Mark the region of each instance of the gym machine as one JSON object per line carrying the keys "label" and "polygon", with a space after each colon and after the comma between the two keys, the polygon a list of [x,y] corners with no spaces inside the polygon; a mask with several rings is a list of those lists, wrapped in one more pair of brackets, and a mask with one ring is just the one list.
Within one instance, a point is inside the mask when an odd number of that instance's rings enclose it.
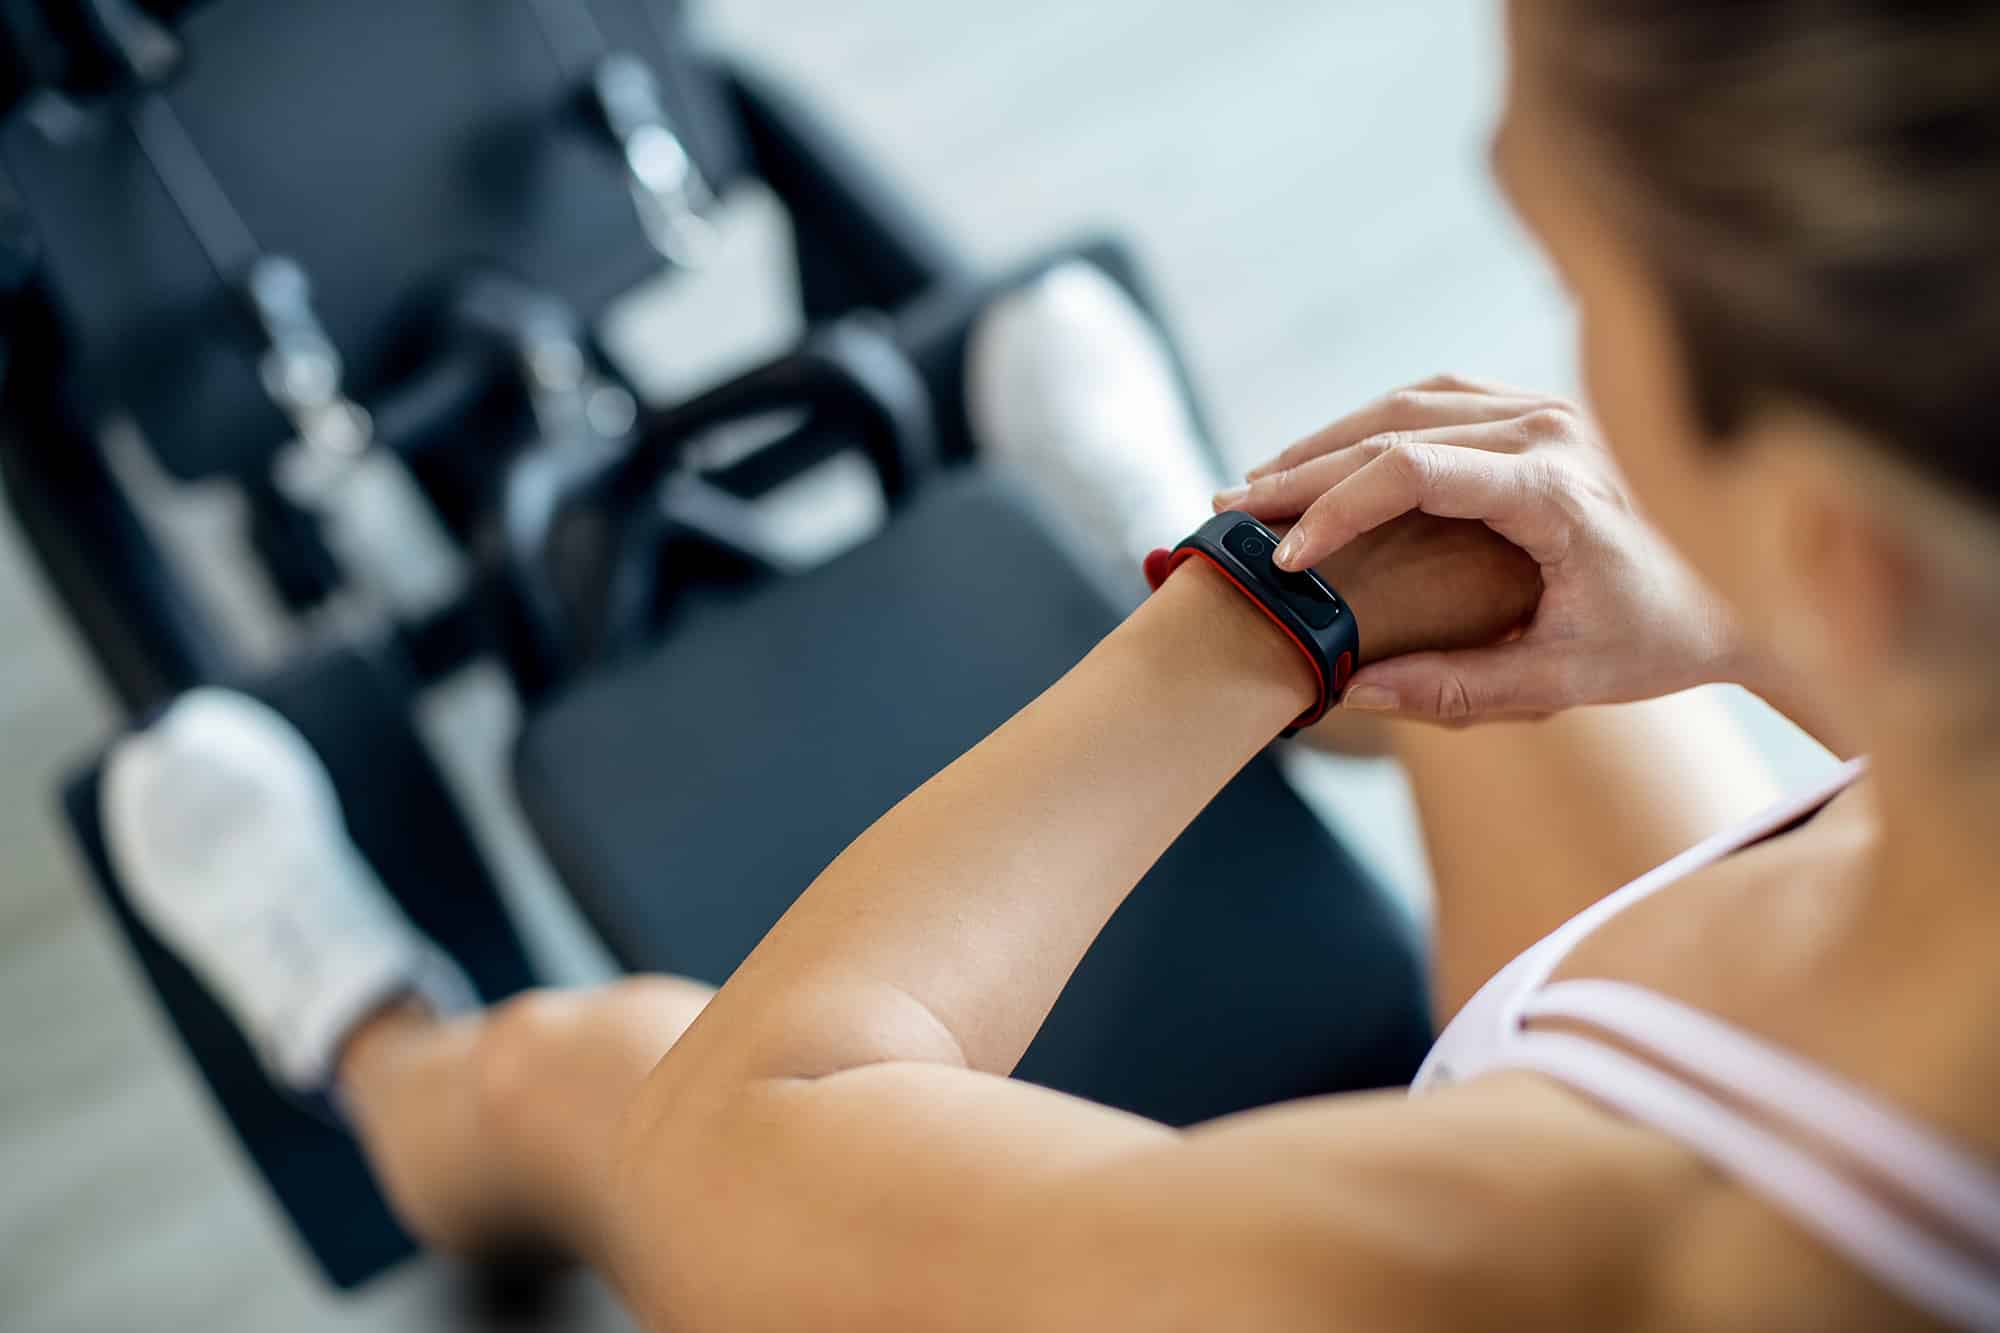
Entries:
{"label": "gym machine", "polygon": [[[474,661],[498,661],[523,704],[512,775],[521,810],[577,907],[621,966],[722,980],[816,872],[878,815],[1052,682],[1117,621],[1121,607],[1075,565],[1026,503],[981,467],[964,415],[962,358],[969,327],[993,298],[1058,262],[1091,261],[1152,308],[1130,256],[1108,239],[1062,247],[1004,274],[981,274],[786,88],[699,43],[677,0],[0,0],[0,482],[45,578],[134,727],[188,687],[225,683],[270,701],[307,735],[331,771],[357,841],[407,910],[495,1000],[536,980],[516,923],[413,717],[423,693]],[[1167,854],[1093,947],[1018,1074],[1179,1124],[1295,1095],[1406,1080],[1430,1038],[1416,943],[1399,911],[1261,758],[1251,764]],[[266,1083],[248,1047],[192,976],[133,919],[103,852],[93,762],[64,783],[63,806],[108,907],[208,1086],[329,1282],[354,1287],[411,1252],[346,1136]],[[645,403],[598,333],[607,308],[635,285],[697,273],[713,249],[717,201],[752,183],[771,191],[789,219],[803,333],[783,353],[666,403]],[[122,432],[177,483],[227,483],[245,505],[250,563],[301,631],[274,665],[242,652],[178,571],[111,446]],[[802,570],[775,556],[752,511],[758,499],[839,455],[865,459],[887,517],[859,546]]]}

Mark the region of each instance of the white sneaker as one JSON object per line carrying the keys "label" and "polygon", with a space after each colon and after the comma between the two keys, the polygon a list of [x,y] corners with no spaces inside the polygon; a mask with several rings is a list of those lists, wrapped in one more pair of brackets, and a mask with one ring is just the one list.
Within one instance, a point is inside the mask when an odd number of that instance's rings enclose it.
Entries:
{"label": "white sneaker", "polygon": [[118,745],[106,764],[101,799],[103,823],[111,861],[139,918],[188,964],[253,1042],[274,1082],[301,1093],[329,1092],[341,1048],[356,1024],[399,995],[414,994],[445,1014],[477,1005],[476,995],[461,971],[404,917],[350,838],[330,778],[305,740],[277,713],[244,694],[204,688],[182,697],[155,725]]}
{"label": "white sneaker", "polygon": [[1209,516],[1217,483],[1161,335],[1125,292],[1096,267],[1078,261],[1057,267],[1027,286],[999,300],[980,320],[968,343],[967,408],[975,439],[986,457],[1074,530],[1076,538],[1128,580],[1137,580],[1140,563],[1154,547],[1173,545]]}

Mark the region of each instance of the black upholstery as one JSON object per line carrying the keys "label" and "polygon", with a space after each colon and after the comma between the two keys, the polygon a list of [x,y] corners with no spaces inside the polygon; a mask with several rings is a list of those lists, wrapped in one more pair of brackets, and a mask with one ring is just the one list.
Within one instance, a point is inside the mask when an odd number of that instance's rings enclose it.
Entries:
{"label": "black upholstery", "polygon": [[[883,811],[999,724],[1072,665],[1116,622],[1111,604],[1084,581],[1015,498],[979,475],[934,484],[879,538],[820,569],[740,598],[688,605],[660,645],[561,694],[528,721],[517,754],[517,784],[525,810],[578,902],[626,966],[722,980],[820,869]],[[1093,948],[1020,1070],[1021,1076],[1180,1124],[1288,1096],[1406,1080],[1430,1039],[1416,951],[1405,921],[1284,784],[1267,758],[1241,774],[1163,859]]]}
{"label": "black upholstery", "polygon": [[[409,702],[396,669],[361,652],[343,649],[294,664],[269,681],[247,688],[284,713],[310,741],[335,780],[354,839],[416,923],[461,962],[486,1000],[496,1000],[531,984],[531,969],[485,868],[434,765],[409,726]],[[125,935],[211,1093],[331,1283],[351,1288],[410,1253],[415,1246],[393,1220],[352,1138],[314,1110],[273,1090],[243,1036],[187,968],[135,918],[109,867],[98,811],[98,770],[94,765],[65,788],[65,811],[113,918]]]}

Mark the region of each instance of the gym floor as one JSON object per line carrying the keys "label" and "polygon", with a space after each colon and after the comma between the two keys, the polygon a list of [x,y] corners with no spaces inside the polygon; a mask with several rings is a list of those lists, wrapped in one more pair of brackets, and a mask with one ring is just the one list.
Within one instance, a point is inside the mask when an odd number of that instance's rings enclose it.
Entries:
{"label": "gym floor", "polygon": [[[1571,384],[1564,303],[1484,177],[1484,132],[1500,79],[1493,6],[1448,0],[1390,5],[1302,0],[1167,6],[1152,0],[1019,0],[1004,6],[937,5],[920,0],[707,0],[704,22],[719,42],[754,55],[807,92],[980,259],[1000,265],[1083,229],[1109,225],[1135,241],[1186,344],[1231,457],[1247,462],[1373,393],[1445,368],[1557,388]],[[112,714],[91,671],[0,518],[0,1072],[0,1326],[22,1333],[517,1328],[469,1305],[459,1276],[439,1264],[411,1265],[350,1300],[325,1293],[208,1104],[91,899],[53,813],[52,784],[106,734]],[[1310,786],[1360,845],[1422,904],[1422,874],[1398,781],[1383,766],[1314,763]],[[457,772],[492,818],[490,835],[518,881],[537,877],[533,859],[504,825],[504,701],[474,687],[443,707]],[[629,1327],[601,1289],[566,1285],[546,1326],[575,1331]],[[1767,719],[1758,726],[1794,775],[1820,761]]]}

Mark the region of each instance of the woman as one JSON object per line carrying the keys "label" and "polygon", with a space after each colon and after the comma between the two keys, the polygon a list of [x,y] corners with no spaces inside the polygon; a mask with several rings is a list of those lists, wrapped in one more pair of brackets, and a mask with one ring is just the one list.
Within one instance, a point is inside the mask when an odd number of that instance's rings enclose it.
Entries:
{"label": "woman", "polygon": [[[1464,623],[1441,631],[1393,542],[1353,540],[1410,511],[1482,522],[1535,560],[1543,591],[1524,634],[1466,652],[1411,652],[1360,671],[1347,707],[1459,723],[1549,717],[1533,727],[1404,728],[1395,739],[1415,783],[1438,882],[1437,993],[1447,1027],[1415,1091],[1294,1103],[1181,1132],[1005,1079],[1096,930],[1189,818],[1311,700],[1315,681],[1292,647],[1211,571],[1187,565],[1052,690],[885,817],[824,872],[719,993],[661,978],[455,1016],[449,974],[325,857],[289,860],[288,894],[324,904],[287,970],[346,976],[346,1004],[287,1014],[287,979],[157,875],[146,908],[260,1036],[275,1070],[300,1086],[330,1080],[408,1224],[437,1247],[470,1249],[528,1227],[598,1261],[652,1327],[2000,1328],[2000,899],[1992,815],[2000,789],[2000,467],[1988,443],[2000,374],[2000,17],[1976,4],[1546,0],[1512,7],[1512,88],[1493,154],[1501,180],[1576,294],[1586,380],[1615,459],[1579,410],[1497,387],[1444,378],[1391,396],[1287,451],[1217,503],[1296,523],[1283,562],[1322,567],[1355,605],[1365,650],[1472,639],[1516,593],[1504,562],[1468,558],[1453,594]],[[1661,709],[1584,709],[1730,678],[1760,690],[1841,751],[1872,755],[1808,798],[1756,816],[1754,793]],[[245,766],[305,775],[228,796],[322,822],[330,799],[273,730],[238,729]],[[147,788],[168,785],[172,762],[140,751],[110,774],[114,843],[148,846]],[[412,998],[353,1023],[393,983]]]}

